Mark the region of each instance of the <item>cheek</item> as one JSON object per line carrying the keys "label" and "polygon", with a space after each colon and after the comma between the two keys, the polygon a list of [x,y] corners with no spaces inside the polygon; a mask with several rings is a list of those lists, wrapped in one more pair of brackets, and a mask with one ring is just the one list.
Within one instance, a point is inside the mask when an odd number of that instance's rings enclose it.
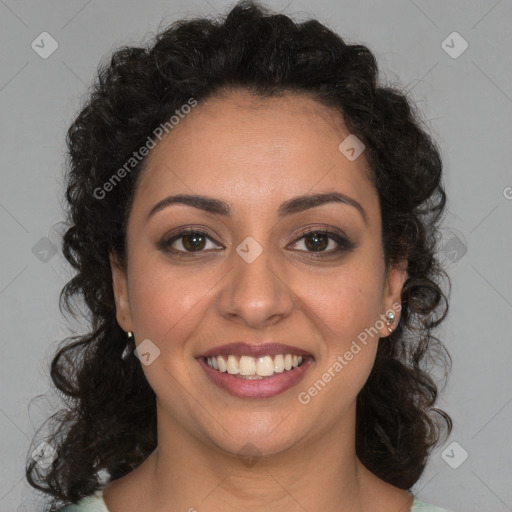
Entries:
{"label": "cheek", "polygon": [[150,340],[151,344],[146,343],[150,356],[149,364],[143,364],[142,369],[149,384],[164,403],[176,403],[182,399],[181,410],[187,410],[187,397],[182,395],[183,383],[188,381],[192,354],[189,340],[195,339],[196,331],[205,315],[204,308],[211,300],[209,290],[214,290],[216,280],[195,272],[171,270],[169,266],[155,260],[153,265],[148,258],[139,268],[134,263],[130,284],[130,301],[137,346],[146,340]]}
{"label": "cheek", "polygon": [[362,265],[349,265],[337,268],[336,272],[323,275],[301,275],[299,287],[302,301],[314,315],[324,324],[331,336],[344,340],[357,334],[369,326],[374,325],[381,312],[381,306],[383,283],[380,277],[380,269],[372,268]]}
{"label": "cheek", "polygon": [[[139,336],[153,340],[167,350],[172,348],[176,348],[180,345],[180,341],[190,333],[186,332],[187,326],[194,325],[194,318],[201,315],[201,305],[207,303],[211,294],[214,293],[216,279],[212,272],[198,271],[197,267],[193,272],[185,269],[185,266],[173,268],[160,258],[141,257],[140,259],[133,259],[133,267],[129,276],[130,290],[130,301],[134,328],[139,332]],[[174,341],[171,345],[168,340]]]}
{"label": "cheek", "polygon": [[[300,280],[301,300],[305,307],[305,313],[314,324],[314,330],[320,333],[322,339],[320,359],[315,378],[325,381],[335,381],[333,388],[340,386],[351,396],[355,395],[363,385],[372,368],[379,340],[379,330],[381,310],[382,283],[380,266],[361,264],[341,266],[335,272],[328,275],[302,276]],[[330,371],[330,376],[325,374]]]}

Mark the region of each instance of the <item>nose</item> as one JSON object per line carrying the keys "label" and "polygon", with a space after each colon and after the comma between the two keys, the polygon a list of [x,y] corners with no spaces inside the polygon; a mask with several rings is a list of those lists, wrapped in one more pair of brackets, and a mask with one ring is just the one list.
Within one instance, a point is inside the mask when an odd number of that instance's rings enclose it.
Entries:
{"label": "nose", "polygon": [[233,254],[233,267],[218,295],[217,306],[219,314],[230,321],[237,321],[253,328],[263,328],[277,323],[288,316],[292,311],[295,304],[294,294],[285,281],[285,277],[277,269],[278,265],[272,259],[270,252],[264,249],[262,253],[250,264],[236,253]]}

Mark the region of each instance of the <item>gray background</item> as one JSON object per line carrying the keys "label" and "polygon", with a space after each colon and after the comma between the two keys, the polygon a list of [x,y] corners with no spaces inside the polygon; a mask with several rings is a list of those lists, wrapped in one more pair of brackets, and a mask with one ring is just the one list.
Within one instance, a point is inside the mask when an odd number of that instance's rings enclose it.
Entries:
{"label": "gray background", "polygon": [[[385,2],[288,0],[266,2],[274,9],[299,18],[315,17],[331,26],[350,42],[363,42],[375,52],[385,80],[406,85],[442,149],[449,202],[443,233],[445,258],[452,281],[451,312],[440,333],[454,360],[453,371],[439,403],[453,416],[455,427],[450,439],[435,452],[424,475],[414,489],[422,498],[457,512],[512,511],[512,413],[511,358],[512,279],[511,250],[512,176],[512,87],[511,83],[512,7],[511,0],[451,1],[394,0]],[[2,232],[0,283],[1,339],[0,408],[0,511],[35,510],[39,497],[24,481],[24,465],[35,430],[58,401],[51,391],[47,367],[57,343],[70,333],[57,307],[58,293],[69,274],[61,253],[53,253],[51,242],[58,243],[59,224],[63,219],[60,203],[66,131],[95,72],[97,64],[117,46],[144,41],[162,25],[188,14],[225,13],[230,4],[220,1],[114,1],[82,0],[45,2],[0,0],[1,65],[0,69],[1,147],[0,227]],[[44,60],[30,45],[34,41],[40,45],[40,33],[47,32],[59,43],[56,51]],[[456,30],[470,46],[459,56],[464,41],[451,35]],[[45,52],[51,47],[45,38]]]}

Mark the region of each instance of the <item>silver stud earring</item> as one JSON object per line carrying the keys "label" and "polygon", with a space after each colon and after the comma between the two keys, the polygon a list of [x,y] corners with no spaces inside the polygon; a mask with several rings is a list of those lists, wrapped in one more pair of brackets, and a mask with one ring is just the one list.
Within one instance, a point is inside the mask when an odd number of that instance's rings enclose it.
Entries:
{"label": "silver stud earring", "polygon": [[126,360],[132,350],[131,351],[131,346],[134,341],[134,336],[132,331],[128,331],[127,334],[127,342],[124,350],[121,356],[122,360]]}
{"label": "silver stud earring", "polygon": [[395,315],[392,311],[388,311],[386,315],[387,319],[386,324],[387,322],[389,332],[392,333],[393,331],[394,330],[390,328],[389,325],[393,324],[393,323],[395,319]]}

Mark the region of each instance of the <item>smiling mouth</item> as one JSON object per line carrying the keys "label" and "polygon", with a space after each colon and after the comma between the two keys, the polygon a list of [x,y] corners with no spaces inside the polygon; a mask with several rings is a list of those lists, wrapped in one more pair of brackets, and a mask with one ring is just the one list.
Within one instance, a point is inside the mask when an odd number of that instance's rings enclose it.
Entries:
{"label": "smiling mouth", "polygon": [[253,380],[270,378],[277,374],[281,374],[291,372],[305,363],[310,356],[300,356],[289,354],[278,354],[274,356],[267,355],[261,357],[241,356],[231,355],[225,356],[221,355],[208,357],[203,357],[203,359],[209,367],[221,373],[226,373],[240,379]]}

